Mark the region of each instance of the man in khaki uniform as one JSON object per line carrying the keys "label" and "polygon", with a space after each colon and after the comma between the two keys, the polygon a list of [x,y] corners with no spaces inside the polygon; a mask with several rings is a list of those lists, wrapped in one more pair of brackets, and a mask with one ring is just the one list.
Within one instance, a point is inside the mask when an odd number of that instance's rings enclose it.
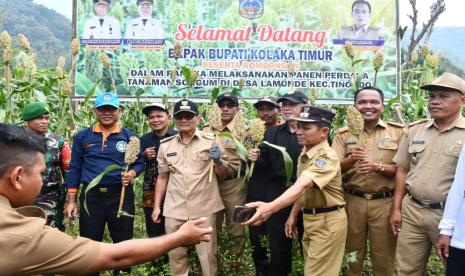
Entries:
{"label": "man in khaki uniform", "polygon": [[0,124],[0,156],[8,156],[0,165],[0,247],[2,251],[0,261],[0,270],[2,275],[20,275],[43,274],[47,273],[73,275],[91,273],[104,270],[121,268],[141,263],[159,256],[171,249],[180,246],[189,246],[202,241],[208,241],[212,228],[205,229],[197,227],[204,223],[205,219],[189,222],[184,225],[175,233],[156,238],[150,239],[124,241],[116,244],[106,244],[81,237],[73,238],[54,228],[46,226],[46,215],[44,210],[38,207],[24,207],[31,204],[40,192],[42,184],[41,175],[46,169],[44,158],[46,151],[42,138],[17,126]]}
{"label": "man in khaki uniform", "polygon": [[431,248],[439,236],[438,225],[443,213],[444,203],[454,178],[455,170],[462,147],[465,142],[465,119],[461,114],[462,107],[465,102],[465,81],[457,76],[449,73],[445,73],[430,83],[419,88],[429,91],[428,107],[432,120],[424,120],[411,124],[408,129],[407,137],[400,145],[397,153],[394,158],[394,162],[398,164],[398,169],[396,174],[395,193],[390,219],[393,234],[398,235],[396,257],[398,275],[424,275]]}
{"label": "man in khaki uniform", "polygon": [[[203,274],[207,276],[217,275],[217,261],[216,257],[217,249],[216,223],[217,213],[224,208],[220,196],[216,174],[209,182],[210,160],[215,160],[215,172],[219,174],[228,169],[228,165],[220,158],[220,147],[213,144],[213,133],[204,133],[196,129],[200,119],[197,106],[194,102],[185,99],[176,103],[173,114],[176,126],[179,131],[177,135],[162,140],[157,157],[159,174],[157,178],[157,185],[155,189],[155,200],[152,220],[159,223],[159,217],[161,213],[161,203],[164,197],[163,214],[165,218],[165,227],[166,233],[173,233],[188,220],[206,216],[205,226],[211,226],[214,230],[210,242],[197,245],[196,248]],[[188,267],[187,248],[179,248],[169,251],[170,269],[174,275],[188,275]]]}
{"label": "man in khaki uniform", "polygon": [[395,123],[386,123],[380,119],[383,108],[384,93],[379,89],[374,87],[365,87],[356,91],[354,95],[354,106],[361,114],[364,120],[363,145],[357,145],[357,137],[351,135],[347,128],[340,129],[332,145],[341,162],[341,170],[343,174],[343,185],[345,193],[346,207],[348,219],[348,231],[346,243],[346,252],[357,252],[357,262],[351,263],[346,275],[361,275],[366,254],[367,238],[369,238],[370,250],[374,275],[393,275],[395,263],[395,249],[396,241],[395,236],[391,233],[389,223],[389,212],[393,197],[394,185],[394,178],[397,168],[392,160],[397,150],[399,144],[405,137],[405,131],[402,125]]}
{"label": "man in khaki uniform", "polygon": [[[290,216],[296,216],[301,206],[304,214],[304,234],[302,242],[304,247],[305,267],[304,275],[321,276],[339,276],[343,260],[347,226],[347,218],[344,209],[345,202],[343,196],[340,163],[336,153],[330,147],[327,141],[330,129],[330,125],[335,115],[332,111],[316,107],[304,106],[299,117],[294,119],[298,121],[297,137],[300,144],[304,146],[303,150],[299,158],[297,171],[298,177],[297,181],[280,196],[276,199],[269,203],[258,202],[248,203],[247,206],[257,208],[256,213],[246,224],[257,225],[267,220],[273,213],[294,203]],[[293,235],[296,225],[286,226],[286,235]]]}
{"label": "man in khaki uniform", "polygon": [[380,28],[370,26],[370,22],[372,14],[371,11],[371,6],[369,2],[364,0],[355,0],[352,5],[352,16],[354,21],[354,25],[350,26],[346,26],[342,27],[337,36],[339,39],[358,40],[384,40],[384,37],[381,33]]}
{"label": "man in khaki uniform", "polygon": [[[244,205],[246,201],[246,187],[242,178],[244,173],[238,173],[239,169],[244,170],[246,165],[240,164],[241,160],[237,153],[235,143],[228,138],[217,136],[216,142],[224,149],[223,157],[227,163],[228,167],[228,171],[219,177],[219,183],[220,193],[225,209],[218,213],[217,222],[217,227],[218,235],[220,235],[222,230],[224,219],[226,219],[226,231],[235,238],[233,247],[230,251],[236,256],[241,257],[245,245],[244,232],[244,227],[239,223],[233,221],[232,217],[235,206]],[[217,97],[216,102],[221,110],[221,121],[222,125],[218,132],[229,132],[235,135],[236,122],[238,111],[240,113],[238,97],[230,92],[225,92]],[[203,131],[210,131],[208,124]]]}

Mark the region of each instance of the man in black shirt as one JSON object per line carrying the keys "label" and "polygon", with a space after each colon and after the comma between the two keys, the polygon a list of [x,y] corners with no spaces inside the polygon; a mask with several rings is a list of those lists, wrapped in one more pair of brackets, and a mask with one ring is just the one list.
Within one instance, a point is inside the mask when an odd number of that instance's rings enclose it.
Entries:
{"label": "man in black shirt", "polygon": [[156,237],[164,234],[164,218],[161,217],[162,221],[159,223],[154,223],[151,217],[153,211],[154,191],[158,174],[157,165],[157,155],[160,144],[160,140],[174,135],[178,132],[167,128],[171,117],[167,108],[162,104],[156,103],[145,107],[142,111],[147,117],[150,126],[152,131],[141,137],[141,147],[144,154],[145,166],[145,171],[143,189],[143,199],[142,206],[144,210],[148,237]]}
{"label": "man in black shirt", "polygon": [[[296,121],[290,120],[293,117],[299,117],[302,106],[308,101],[308,97],[300,91],[285,94],[276,101],[282,105],[282,115],[285,123],[281,125],[271,127],[266,131],[264,140],[272,144],[285,147],[293,162],[293,167],[291,183],[287,183],[283,157],[281,153],[277,150],[265,145],[259,146],[259,149],[253,149],[249,150],[249,159],[256,162],[255,168],[248,185],[248,202],[259,201],[269,202],[274,200],[286,191],[287,187],[296,180],[296,170],[297,160],[302,148],[298,143],[296,135],[297,125]],[[266,260],[256,261],[257,275],[267,275],[285,276],[290,272],[292,263],[292,239],[286,237],[285,232],[285,224],[291,211],[291,207],[287,207],[272,215],[266,223],[267,237],[270,250],[270,260],[268,265]],[[303,228],[301,216],[298,224],[300,237],[303,229]],[[256,243],[252,237],[252,244]]]}

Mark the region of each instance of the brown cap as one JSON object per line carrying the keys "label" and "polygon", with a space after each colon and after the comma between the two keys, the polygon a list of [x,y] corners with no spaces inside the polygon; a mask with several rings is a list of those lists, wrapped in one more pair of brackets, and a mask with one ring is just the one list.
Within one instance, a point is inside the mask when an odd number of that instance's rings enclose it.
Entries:
{"label": "brown cap", "polygon": [[426,90],[430,91],[443,88],[449,89],[456,90],[465,95],[465,80],[464,80],[456,75],[451,73],[444,73],[439,77],[435,79],[431,82],[431,84],[421,86],[420,88]]}

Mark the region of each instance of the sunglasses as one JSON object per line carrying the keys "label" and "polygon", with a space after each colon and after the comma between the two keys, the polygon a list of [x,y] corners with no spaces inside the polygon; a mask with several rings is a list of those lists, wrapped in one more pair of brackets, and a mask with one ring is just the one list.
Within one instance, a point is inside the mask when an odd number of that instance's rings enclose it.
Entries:
{"label": "sunglasses", "polygon": [[231,102],[222,102],[217,104],[219,105],[218,106],[221,108],[227,107],[230,108],[236,107],[236,104],[235,104]]}
{"label": "sunglasses", "polygon": [[182,119],[188,120],[192,120],[195,116],[195,114],[186,112],[181,113],[173,116],[177,120],[184,120]]}

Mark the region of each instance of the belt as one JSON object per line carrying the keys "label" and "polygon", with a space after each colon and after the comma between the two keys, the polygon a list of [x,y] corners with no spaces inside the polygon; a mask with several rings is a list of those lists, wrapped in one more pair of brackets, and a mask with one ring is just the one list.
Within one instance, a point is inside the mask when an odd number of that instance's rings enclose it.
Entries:
{"label": "belt", "polygon": [[424,208],[431,209],[444,209],[445,205],[445,201],[443,202],[433,202],[422,200],[417,199],[414,197],[409,193],[408,194],[408,195],[412,201]]}
{"label": "belt", "polygon": [[368,193],[364,193],[353,189],[345,188],[344,187],[344,191],[348,193],[356,196],[361,197],[367,200],[372,200],[388,198],[393,196],[393,190],[385,191],[386,192]]}
{"label": "belt", "polygon": [[336,206],[325,208],[302,208],[304,214],[309,214],[313,215],[330,212],[342,209],[345,207],[342,205],[338,206]]}

